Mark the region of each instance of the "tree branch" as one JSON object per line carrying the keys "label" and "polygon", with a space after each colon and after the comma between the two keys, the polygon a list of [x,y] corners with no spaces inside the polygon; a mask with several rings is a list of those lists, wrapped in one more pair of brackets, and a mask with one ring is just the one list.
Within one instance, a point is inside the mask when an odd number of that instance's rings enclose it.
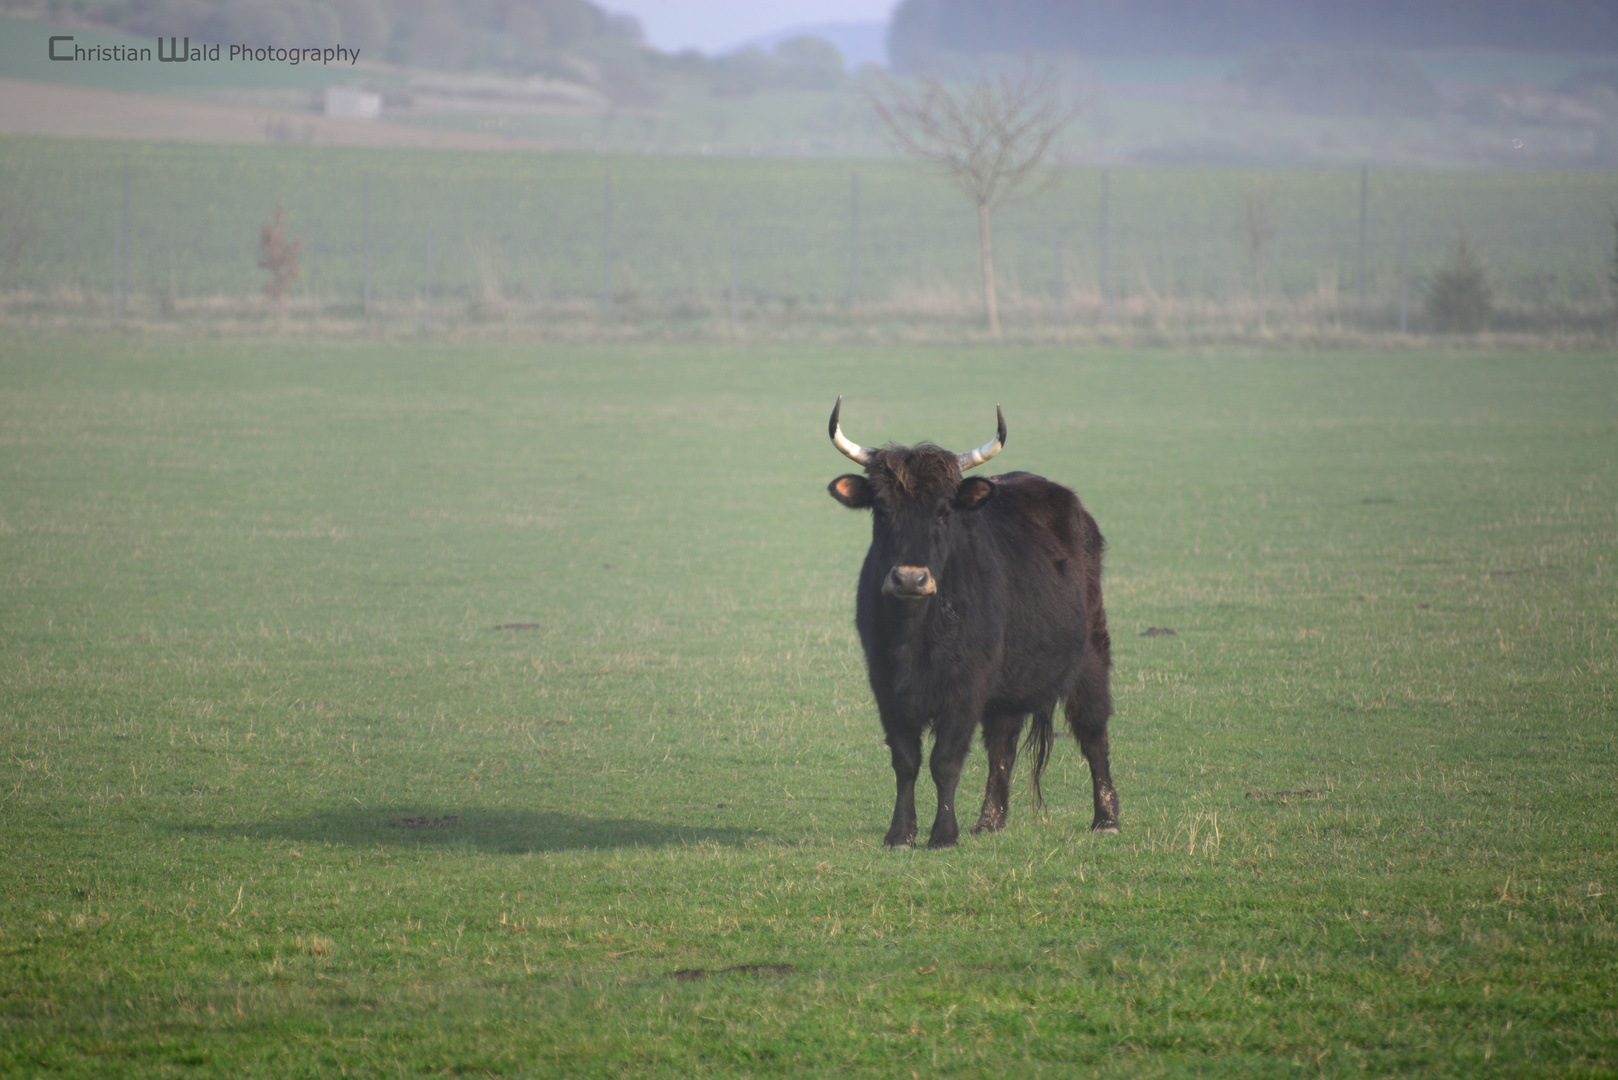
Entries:
{"label": "tree branch", "polygon": [[946,174],[976,205],[994,209],[1016,198],[1034,195],[1052,181],[1025,190],[1058,135],[1087,103],[1063,104],[1054,68],[1037,69],[1030,57],[1019,75],[984,76],[966,85],[952,85],[928,70],[916,77],[916,91],[884,75],[882,92],[866,95],[886,129],[891,144],[898,152],[923,160]]}

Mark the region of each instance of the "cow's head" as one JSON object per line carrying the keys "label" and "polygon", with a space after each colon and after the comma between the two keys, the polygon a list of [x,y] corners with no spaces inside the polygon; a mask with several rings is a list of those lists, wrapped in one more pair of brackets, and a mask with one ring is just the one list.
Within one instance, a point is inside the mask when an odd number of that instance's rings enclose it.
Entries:
{"label": "cow's head", "polygon": [[873,555],[879,565],[888,565],[881,591],[900,600],[922,600],[938,592],[938,577],[944,572],[960,515],[981,509],[994,495],[994,483],[979,477],[963,479],[962,472],[990,459],[1003,447],[1007,433],[1004,418],[997,404],[997,438],[975,450],[956,454],[926,442],[910,448],[891,444],[880,448],[866,448],[849,440],[840,432],[840,396],[828,422],[832,441],[842,453],[865,468],[865,475],[845,474],[832,481],[828,489],[833,498],[852,509],[873,510]]}

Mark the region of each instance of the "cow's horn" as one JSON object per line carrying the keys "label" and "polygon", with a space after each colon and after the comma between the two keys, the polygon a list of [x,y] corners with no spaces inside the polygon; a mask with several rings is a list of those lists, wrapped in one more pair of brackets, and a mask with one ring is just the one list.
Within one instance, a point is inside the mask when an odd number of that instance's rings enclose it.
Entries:
{"label": "cow's horn", "polygon": [[828,428],[831,439],[839,451],[852,460],[863,466],[869,463],[873,451],[849,440],[841,433],[839,421],[841,399],[840,394],[830,417]]}
{"label": "cow's horn", "polygon": [[957,454],[959,468],[963,472],[987,461],[994,456],[1003,448],[1007,436],[1006,425],[1001,408],[997,403],[997,435],[995,439],[981,447],[971,451]]}

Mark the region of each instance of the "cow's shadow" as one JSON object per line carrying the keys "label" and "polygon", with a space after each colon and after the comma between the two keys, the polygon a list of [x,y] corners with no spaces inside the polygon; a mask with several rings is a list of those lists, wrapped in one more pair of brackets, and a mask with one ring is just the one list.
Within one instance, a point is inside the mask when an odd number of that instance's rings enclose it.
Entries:
{"label": "cow's shadow", "polygon": [[177,822],[174,830],[223,839],[233,837],[311,844],[323,843],[374,848],[470,848],[482,851],[517,854],[535,852],[706,844],[735,846],[764,837],[762,832],[747,828],[702,826],[621,818],[597,818],[537,810],[477,807],[427,809],[416,807],[356,807],[338,807],[296,818],[258,822],[204,825]]}

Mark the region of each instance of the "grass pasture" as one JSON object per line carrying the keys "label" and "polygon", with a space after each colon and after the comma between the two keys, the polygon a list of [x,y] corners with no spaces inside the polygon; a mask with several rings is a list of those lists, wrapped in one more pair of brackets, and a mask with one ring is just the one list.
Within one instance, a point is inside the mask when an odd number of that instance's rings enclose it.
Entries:
{"label": "grass pasture", "polygon": [[[1596,1076],[1618,1072],[1618,580],[1618,365],[1611,354],[1331,354],[332,342],[11,334],[0,364],[0,952],[0,1072],[10,1076],[1350,1076]],[[1037,470],[1074,485],[1109,535],[1107,598],[1116,637],[1114,754],[1124,834],[1090,836],[1087,774],[1071,742],[1058,743],[1041,817],[1019,781],[1008,831],[943,852],[882,852],[892,784],[852,627],[852,588],[868,526],[823,494],[844,465],[823,432],[836,393],[851,438],[979,445],[1003,403],[1010,441],[996,468]],[[980,750],[962,790],[982,789]]]}

